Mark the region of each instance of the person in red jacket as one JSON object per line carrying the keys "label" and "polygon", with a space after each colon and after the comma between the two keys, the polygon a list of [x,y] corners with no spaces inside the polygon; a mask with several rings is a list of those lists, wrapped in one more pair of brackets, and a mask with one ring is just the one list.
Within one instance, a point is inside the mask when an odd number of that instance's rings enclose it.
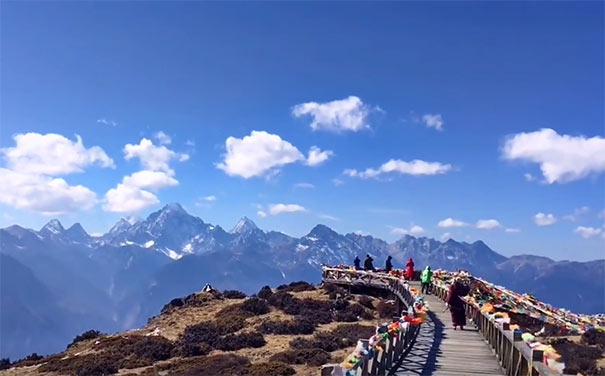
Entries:
{"label": "person in red jacket", "polygon": [[414,276],[414,263],[411,257],[409,259],[406,264],[405,278],[408,280],[412,280]]}

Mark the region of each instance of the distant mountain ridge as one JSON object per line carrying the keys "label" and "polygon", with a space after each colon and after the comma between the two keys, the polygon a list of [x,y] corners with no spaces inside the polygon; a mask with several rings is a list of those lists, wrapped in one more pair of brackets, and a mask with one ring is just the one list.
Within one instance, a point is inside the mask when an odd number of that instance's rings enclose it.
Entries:
{"label": "distant mountain ridge", "polygon": [[[275,231],[262,231],[251,219],[244,217],[228,232],[186,212],[180,204],[172,203],[149,215],[146,219],[127,218],[119,220],[106,234],[93,238],[77,223],[67,229],[57,220],[52,220],[39,231],[12,226],[0,230],[0,252],[31,271],[40,286],[59,297],[60,309],[76,318],[73,327],[89,327],[108,331],[128,329],[142,325],[148,317],[157,314],[162,306],[173,298],[197,291],[207,282],[221,289],[237,289],[250,293],[265,285],[275,285],[296,280],[319,281],[321,265],[351,264],[355,256],[363,257],[367,252],[373,256],[377,267],[381,267],[388,254],[393,256],[396,267],[402,267],[408,258],[413,258],[418,269],[426,265],[450,270],[465,269],[476,275],[519,291],[533,293],[544,301],[580,312],[605,312],[605,301],[591,297],[604,297],[605,259],[585,263],[553,260],[535,256],[516,256],[508,258],[492,250],[482,241],[471,243],[439,240],[406,235],[392,244],[373,236],[351,233],[343,235],[322,224],[315,226],[307,235],[297,238]],[[0,342],[18,335],[12,331],[11,322],[21,319],[17,316],[3,317]],[[38,349],[24,344],[1,356],[19,356]],[[8,280],[3,280],[26,301],[29,291]],[[72,339],[62,328],[60,344]],[[33,291],[31,299],[40,299]]]}

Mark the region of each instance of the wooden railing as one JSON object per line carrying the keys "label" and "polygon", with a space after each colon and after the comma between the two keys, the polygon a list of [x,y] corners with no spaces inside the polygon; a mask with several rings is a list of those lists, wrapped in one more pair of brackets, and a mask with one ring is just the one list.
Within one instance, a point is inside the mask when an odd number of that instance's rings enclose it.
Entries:
{"label": "wooden railing", "polygon": [[[323,282],[343,285],[373,287],[387,290],[397,297],[401,303],[414,312],[414,298],[409,289],[409,285],[399,278],[382,273],[378,273],[354,270],[347,270],[324,267],[322,271],[322,278]],[[364,376],[385,375],[410,351],[419,329],[419,325],[413,325],[408,330],[399,332],[394,336],[388,338],[381,343],[381,350],[376,351],[373,356],[362,363],[355,371],[355,376]],[[333,374],[334,368],[339,364],[327,364],[322,367],[321,376],[329,376]],[[368,346],[368,339],[360,339],[366,349]],[[399,321],[399,317],[393,317],[393,322]]]}
{"label": "wooden railing", "polygon": [[[511,331],[508,323],[498,323],[486,314],[481,312],[475,304],[465,303],[466,316],[471,319],[493,350],[506,375],[511,376],[537,376],[535,375],[547,376],[562,375],[548,368],[543,362],[544,353],[538,350],[533,350],[521,339],[521,332]],[[433,290],[436,296],[445,301],[448,292],[445,286],[439,285],[433,285]]]}

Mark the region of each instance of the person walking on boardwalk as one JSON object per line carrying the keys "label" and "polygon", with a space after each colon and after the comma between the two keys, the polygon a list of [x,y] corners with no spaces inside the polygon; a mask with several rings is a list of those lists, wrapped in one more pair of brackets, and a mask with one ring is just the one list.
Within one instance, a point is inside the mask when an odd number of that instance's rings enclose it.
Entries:
{"label": "person walking on boardwalk", "polygon": [[389,255],[386,260],[385,268],[385,272],[389,274],[393,267],[392,264],[392,256]]}
{"label": "person walking on boardwalk", "polygon": [[413,258],[409,258],[406,264],[406,268],[405,275],[404,275],[407,280],[413,280],[414,276],[414,263],[412,259]]}
{"label": "person walking on boardwalk", "polygon": [[366,271],[375,271],[375,269],[373,265],[373,259],[368,253],[364,262],[364,267]]}
{"label": "person walking on boardwalk", "polygon": [[431,267],[427,265],[423,271],[421,275],[421,291],[424,295],[424,293],[429,294],[430,292],[431,286],[432,272]]}
{"label": "person walking on boardwalk", "polygon": [[454,283],[450,286],[446,301],[451,314],[451,319],[455,331],[458,325],[462,331],[466,323],[465,310],[464,305],[464,301],[460,298],[468,294],[468,289],[460,282],[459,278],[455,278]]}
{"label": "person walking on boardwalk", "polygon": [[357,255],[354,260],[354,266],[355,270],[361,270],[360,261],[359,257]]}

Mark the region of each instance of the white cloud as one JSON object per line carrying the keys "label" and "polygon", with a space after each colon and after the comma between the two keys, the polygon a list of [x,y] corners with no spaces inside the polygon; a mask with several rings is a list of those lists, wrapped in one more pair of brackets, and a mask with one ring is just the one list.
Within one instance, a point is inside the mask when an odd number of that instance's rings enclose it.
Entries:
{"label": "white cloud", "polygon": [[343,172],[350,177],[354,177],[363,179],[376,178],[383,174],[395,173],[412,175],[416,176],[421,175],[432,175],[443,174],[451,170],[451,165],[447,164],[442,164],[438,162],[428,162],[420,160],[415,160],[408,162],[397,159],[392,159],[382,165],[378,169],[368,168],[362,172],[354,169],[347,169]]}
{"label": "white cloud", "polygon": [[155,171],[144,170],[133,173],[129,176],[123,177],[123,184],[140,188],[153,190],[157,190],[165,187],[174,186],[178,185],[178,181],[171,176],[169,176],[166,172],[160,171]]}
{"label": "white cloud", "polygon": [[426,126],[430,128],[434,128],[439,131],[443,130],[443,126],[444,122],[441,114],[426,114],[422,116],[422,121]]}
{"label": "white cloud", "polygon": [[113,188],[108,191],[105,196],[105,202],[103,206],[104,210],[112,212],[127,213],[135,213],[149,206],[159,203],[159,200],[156,195],[148,191],[135,186],[122,183],[119,183],[116,188]]}
{"label": "white cloud", "polygon": [[100,124],[113,126],[115,127],[118,123],[112,120],[109,120],[105,118],[101,118],[96,121],[96,122]]}
{"label": "white cloud", "polygon": [[302,182],[304,183],[298,183],[294,184],[294,188],[301,189],[315,189],[315,185],[311,183],[306,183]]}
{"label": "white cloud", "polygon": [[9,169],[23,173],[46,175],[52,176],[83,172],[86,167],[96,165],[107,168],[116,168],[113,161],[98,145],[88,148],[84,146],[80,136],[76,134],[76,142],[58,134],[25,133],[12,136],[17,146],[0,149]]}
{"label": "white cloud", "polygon": [[180,154],[173,151],[164,146],[155,146],[150,140],[143,138],[138,145],[134,144],[128,144],[124,146],[125,159],[138,158],[145,169],[124,177],[121,183],[106,192],[104,200],[103,209],[110,212],[135,213],[149,206],[159,203],[158,197],[153,193],[160,189],[180,184],[174,177],[174,173],[169,164],[172,160],[184,161],[189,157],[185,154]]}
{"label": "white cloud", "polygon": [[327,214],[319,214],[318,216],[319,218],[328,220],[333,221],[340,221],[340,218],[335,217]]}
{"label": "white cloud", "polygon": [[155,171],[163,171],[173,175],[173,171],[168,164],[172,160],[186,161],[190,157],[186,154],[182,154],[174,152],[163,145],[156,147],[150,139],[142,138],[139,144],[126,144],[124,148],[125,158],[127,160],[134,158],[138,158],[145,169]]}
{"label": "white cloud", "polygon": [[309,151],[308,156],[306,163],[310,166],[317,166],[328,160],[334,154],[331,150],[327,150],[321,151],[317,146],[312,146]]}
{"label": "white cloud", "polygon": [[337,187],[343,185],[344,183],[344,181],[340,179],[336,178],[335,178],[331,180],[334,185],[335,186]]}
{"label": "white cloud", "polygon": [[391,227],[391,234],[396,235],[403,235],[408,234],[415,235],[419,235],[423,234],[425,230],[420,226],[416,225],[412,225],[409,229],[397,227]]}
{"label": "white cloud", "polygon": [[170,145],[172,142],[172,138],[168,135],[162,131],[160,131],[154,134],[154,136],[160,145]]}
{"label": "white cloud", "polygon": [[442,234],[440,238],[442,242],[446,241],[451,238],[451,234],[449,232],[445,232],[447,233]]}
{"label": "white cloud", "polygon": [[347,98],[324,103],[311,102],[299,104],[293,107],[292,114],[297,117],[310,115],[313,119],[310,125],[313,130],[325,130],[335,132],[351,131],[355,132],[371,128],[367,122],[367,118],[371,111],[370,107],[362,102],[361,98],[354,96],[350,96]]}
{"label": "white cloud", "polygon": [[9,169],[0,168],[0,202],[18,209],[22,209],[34,211],[47,215],[56,215],[74,211],[91,209],[97,202],[96,194],[88,188],[81,185],[71,186],[63,179],[59,178],[53,178],[46,176],[13,171]]}
{"label": "white cloud", "polygon": [[507,228],[504,230],[508,233],[517,233],[521,232],[521,230],[517,228]]}
{"label": "white cloud", "polygon": [[491,230],[502,226],[501,225],[498,220],[492,219],[481,219],[483,220],[478,220],[476,224],[476,228],[481,229],[487,230]]}
{"label": "white cloud", "polygon": [[269,214],[272,215],[276,215],[284,213],[305,212],[306,210],[303,206],[296,204],[285,204],[279,203],[281,204],[273,204],[269,206]]}
{"label": "white cloud", "polygon": [[464,222],[450,217],[445,219],[438,222],[438,227],[444,228],[459,227],[463,227],[468,225],[468,224]]}
{"label": "white cloud", "polygon": [[598,235],[602,233],[604,229],[590,227],[578,226],[574,231],[574,232],[587,239]]}
{"label": "white cloud", "polygon": [[252,177],[265,176],[276,172],[283,166],[292,163],[305,160],[301,152],[294,146],[277,135],[268,133],[264,131],[252,131],[251,134],[240,139],[233,137],[226,138],[226,151],[223,161],[217,164],[217,168],[221,169],[230,176],[239,176],[247,179]]}
{"label": "white cloud", "polygon": [[525,173],[524,176],[525,180],[529,182],[532,182],[536,180],[536,179],[533,175],[529,173]]}
{"label": "white cloud", "polygon": [[264,218],[267,217],[267,213],[262,210],[258,210],[257,213],[257,214],[260,218]]}
{"label": "white cloud", "polygon": [[503,157],[510,160],[523,160],[539,164],[546,183],[565,183],[581,179],[593,174],[598,174],[605,171],[605,138],[597,136],[590,138],[583,136],[560,135],[552,129],[543,129],[533,132],[516,134],[507,139],[503,148]]}
{"label": "white cloud", "polygon": [[212,195],[208,195],[210,196],[206,196],[202,198],[205,201],[209,202],[213,202],[217,200],[216,196]]}
{"label": "white cloud", "polygon": [[574,222],[575,221],[585,214],[587,214],[590,210],[590,208],[586,206],[582,206],[582,207],[574,209],[573,213],[563,216],[562,219]]}
{"label": "white cloud", "polygon": [[185,142],[185,146],[192,147],[192,148],[196,146],[195,141],[190,139]]}
{"label": "white cloud", "polygon": [[538,213],[534,216],[534,222],[539,226],[548,226],[552,225],[557,221],[556,217],[552,214],[549,214],[541,213],[542,212]]}

